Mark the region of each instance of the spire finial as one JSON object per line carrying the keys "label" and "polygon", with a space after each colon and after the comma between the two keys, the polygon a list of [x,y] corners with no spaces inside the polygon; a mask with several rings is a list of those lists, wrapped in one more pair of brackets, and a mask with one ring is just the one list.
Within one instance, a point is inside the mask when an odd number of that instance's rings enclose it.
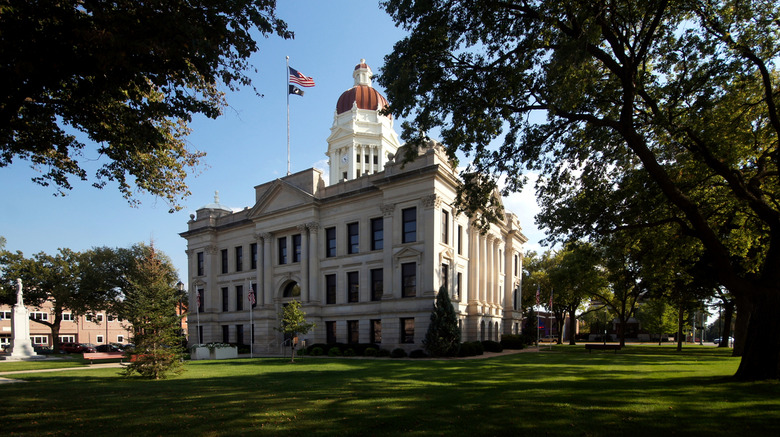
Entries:
{"label": "spire finial", "polygon": [[214,200],[215,204],[219,204],[219,191],[217,190],[215,190]]}

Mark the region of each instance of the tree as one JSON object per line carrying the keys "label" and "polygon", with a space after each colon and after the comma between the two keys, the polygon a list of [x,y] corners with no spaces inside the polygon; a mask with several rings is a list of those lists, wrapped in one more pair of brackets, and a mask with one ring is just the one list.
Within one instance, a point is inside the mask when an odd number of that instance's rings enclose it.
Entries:
{"label": "tree", "polygon": [[109,309],[117,294],[117,290],[111,287],[91,287],[85,280],[85,273],[93,260],[94,249],[84,253],[75,252],[69,249],[59,249],[59,253],[53,256],[41,252],[30,258],[25,258],[22,252],[0,251],[0,266],[2,270],[2,287],[6,290],[3,294],[6,300],[13,295],[14,281],[18,278],[23,279],[25,305],[39,307],[46,301],[50,301],[52,306],[52,316],[49,320],[31,319],[35,322],[50,327],[54,351],[59,350],[59,335],[63,313],[66,309],[75,316],[84,315],[103,310]]}
{"label": "tree", "polygon": [[663,299],[657,298],[655,299],[649,299],[640,306],[637,312],[637,318],[639,319],[643,329],[650,333],[658,333],[658,344],[661,345],[663,336],[674,331],[677,325],[675,318],[676,315],[674,309]]}
{"label": "tree", "polygon": [[423,342],[425,349],[433,356],[440,357],[453,356],[457,354],[461,339],[461,333],[459,328],[457,315],[451,301],[446,287],[442,286],[438,292],[430,318],[430,323]]}
{"label": "tree", "polygon": [[301,303],[297,299],[283,305],[282,311],[279,315],[279,326],[276,330],[284,334],[285,338],[290,338],[291,356],[291,362],[294,362],[295,349],[298,343],[294,339],[299,334],[305,334],[315,327],[315,324],[306,322],[305,317],[305,313],[301,308]]}
{"label": "tree", "polygon": [[[251,83],[246,73],[250,56],[259,49],[252,33],[293,38],[285,22],[275,17],[275,0],[195,1],[174,0],[118,1],[85,0],[66,2],[52,0],[18,1],[0,0],[0,77],[4,91],[0,96],[0,167],[8,166],[16,159],[28,161],[41,174],[32,179],[43,186],[54,185],[59,196],[72,188],[70,178],[88,180],[90,176],[79,158],[104,161],[94,174],[94,186],[101,188],[109,181],[116,182],[121,193],[133,205],[135,192],[147,192],[167,199],[173,211],[180,209],[179,201],[190,193],[184,180],[205,154],[187,148],[185,140],[193,113],[216,119],[226,104],[221,84],[232,90]],[[88,150],[85,138],[96,145],[96,150]]]}
{"label": "tree", "polygon": [[499,176],[507,175],[505,192],[523,189],[525,170],[541,172],[536,188],[544,208],[537,221],[548,228],[552,239],[596,237],[629,229],[673,226],[679,234],[695,239],[701,246],[703,262],[717,281],[745,303],[738,312],[750,314],[745,349],[736,377],[740,379],[777,379],[780,375],[780,259],[780,172],[777,56],[780,7],[776,2],[723,0],[601,1],[500,1],[486,2],[402,0],[383,2],[383,7],[411,34],[396,44],[378,81],[386,88],[392,113],[412,120],[404,125],[403,137],[412,145],[426,140],[426,133],[438,128],[452,158],[458,150],[470,158],[459,200],[460,206],[475,211],[486,205],[485,193],[497,187]]}
{"label": "tree", "polygon": [[132,341],[135,345],[134,350],[128,353],[137,357],[126,368],[125,375],[138,374],[143,377],[151,379],[164,379],[168,373],[180,373],[182,369],[182,339],[180,335],[180,317],[175,310],[179,300],[179,292],[177,287],[178,275],[170,260],[163,254],[156,251],[153,246],[139,245],[144,255],[137,259],[133,273],[127,279],[127,287],[123,290],[124,299],[120,306],[121,310],[120,315],[132,324]]}

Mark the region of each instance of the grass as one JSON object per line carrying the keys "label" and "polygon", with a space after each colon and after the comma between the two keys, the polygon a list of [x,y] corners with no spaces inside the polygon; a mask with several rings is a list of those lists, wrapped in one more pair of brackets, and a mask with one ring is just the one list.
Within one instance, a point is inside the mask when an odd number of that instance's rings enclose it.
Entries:
{"label": "grass", "polygon": [[117,369],[73,370],[66,372],[13,375],[29,383],[0,385],[0,406],[3,435],[41,434],[196,435],[222,436],[246,434],[289,435],[420,435],[566,435],[589,436],[612,435],[780,435],[780,382],[741,383],[730,380],[739,362],[718,348],[691,347],[679,354],[669,347],[631,346],[619,352],[586,352],[583,347],[555,346],[553,350],[478,360],[380,360],[303,358],[294,364],[277,358],[190,362],[184,374],[160,382],[119,377]]}

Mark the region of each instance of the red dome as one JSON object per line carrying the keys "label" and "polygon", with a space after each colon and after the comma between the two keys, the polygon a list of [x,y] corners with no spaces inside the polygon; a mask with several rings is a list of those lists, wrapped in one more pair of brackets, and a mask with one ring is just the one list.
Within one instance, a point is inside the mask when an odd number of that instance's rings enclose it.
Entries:
{"label": "red dome", "polygon": [[388,104],[387,99],[372,87],[365,85],[357,85],[343,93],[339,98],[336,105],[337,115],[351,110],[354,102],[357,102],[358,109],[371,110],[377,110],[385,108]]}

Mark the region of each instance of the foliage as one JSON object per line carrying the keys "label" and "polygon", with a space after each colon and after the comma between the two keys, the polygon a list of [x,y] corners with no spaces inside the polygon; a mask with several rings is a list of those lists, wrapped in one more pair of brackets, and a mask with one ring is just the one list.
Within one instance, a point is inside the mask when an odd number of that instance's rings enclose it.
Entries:
{"label": "foliage", "polygon": [[319,347],[315,347],[311,349],[309,353],[313,356],[320,356],[324,354],[324,352],[323,348]]}
{"label": "foliage", "polygon": [[178,276],[170,260],[163,254],[156,251],[153,246],[140,246],[144,253],[143,257],[137,260],[133,274],[127,278],[128,282],[127,287],[123,290],[125,298],[121,305],[121,316],[132,324],[132,341],[135,345],[134,350],[127,353],[135,356],[135,360],[126,367],[125,374],[129,376],[137,373],[142,377],[152,379],[165,379],[169,373],[179,373],[184,370],[181,364],[183,351],[180,330],[181,316],[177,315],[176,308],[179,302],[179,294],[177,286]]}
{"label": "foliage", "polygon": [[502,352],[503,350],[503,346],[498,342],[490,340],[481,341],[484,351],[491,352]]}
{"label": "foliage", "polygon": [[675,332],[677,325],[676,317],[677,315],[675,309],[670,306],[667,302],[661,299],[650,299],[642,304],[639,308],[637,314],[637,319],[640,321],[642,328],[651,334],[659,334],[659,344],[661,344],[661,339],[666,334]]}
{"label": "foliage", "polygon": [[328,356],[334,357],[341,356],[343,355],[341,349],[338,347],[331,347],[328,351]]}
{"label": "foliage", "polygon": [[10,304],[15,303],[16,278],[22,279],[25,306],[39,307],[48,300],[52,305],[52,317],[48,320],[33,319],[34,322],[47,326],[51,329],[54,351],[59,349],[59,335],[63,312],[68,311],[77,316],[113,309],[113,303],[118,296],[118,290],[99,281],[95,272],[96,267],[102,260],[101,255],[104,249],[94,248],[86,252],[81,253],[66,249],[60,249],[56,255],[51,255],[41,252],[26,259],[22,252],[11,252],[0,249],[0,289],[0,301]]}
{"label": "foliage", "polygon": [[407,356],[407,352],[404,349],[400,348],[396,348],[391,351],[390,357],[393,358],[403,358]]}
{"label": "foliage", "polygon": [[538,340],[538,318],[535,311],[532,306],[526,313],[523,322],[523,326],[521,331],[521,335],[523,339],[523,343],[527,345],[536,344]]}
{"label": "foliage", "polygon": [[486,194],[497,187],[499,177],[506,176],[505,192],[523,189],[526,170],[540,174],[535,188],[543,206],[537,221],[548,229],[551,241],[594,237],[646,228],[645,238],[653,239],[652,230],[669,226],[674,232],[661,232],[693,239],[701,246],[697,256],[713,277],[738,298],[745,298],[750,318],[743,359],[737,376],[744,379],[780,378],[780,287],[776,276],[780,268],[780,152],[780,117],[776,60],[780,54],[780,4],[766,1],[633,1],[591,2],[548,0],[533,2],[491,2],[404,0],[383,2],[383,6],[410,34],[395,45],[379,81],[386,88],[392,114],[406,118],[403,135],[408,144],[423,144],[427,132],[439,131],[452,159],[461,151],[469,158],[457,204],[472,214],[484,208],[497,208]]}
{"label": "foliage", "polygon": [[484,354],[484,347],[481,341],[474,341],[472,342],[463,342],[460,346],[458,354],[459,357],[476,356]]}
{"label": "foliage", "polygon": [[369,347],[365,349],[364,354],[367,357],[377,357],[379,350],[373,347]]}
{"label": "foliage", "polygon": [[[184,178],[195,169],[204,153],[188,150],[186,139],[193,113],[216,119],[226,105],[221,85],[231,89],[250,84],[249,57],[259,49],[255,37],[275,34],[285,39],[293,37],[285,23],[275,16],[275,0],[240,0],[228,2],[168,0],[110,2],[89,0],[75,2],[41,1],[3,1],[0,7],[0,58],[4,59],[0,72],[6,92],[0,98],[0,167],[8,166],[16,159],[28,161],[39,174],[32,181],[45,186],[54,185],[59,195],[72,188],[70,178],[88,180],[87,166],[78,161],[101,159],[103,164],[95,171],[93,185],[101,189],[109,181],[116,182],[123,196],[134,204],[136,192],[147,192],[168,200],[172,211],[182,208],[178,201],[190,194]],[[95,150],[87,149],[87,140],[96,146]]]}
{"label": "foliage", "polygon": [[390,357],[391,355],[391,351],[388,350],[383,348],[378,351],[377,357]]}
{"label": "foliage", "polygon": [[[301,304],[298,300],[293,300],[283,306],[282,311],[279,315],[279,327],[273,328],[284,334],[286,338],[293,338],[300,334],[306,334],[315,327],[315,324],[306,322],[305,317],[305,313],[301,308]],[[291,362],[294,362],[294,353],[297,343],[290,341],[291,353]]]}
{"label": "foliage", "polygon": [[523,349],[524,345],[522,335],[518,334],[506,334],[502,335],[500,343],[504,349]]}
{"label": "foliage", "polygon": [[424,348],[433,356],[442,357],[455,355],[461,339],[461,335],[457,315],[450,299],[448,291],[443,285],[437,294],[436,300],[430,318],[430,323],[423,342]]}

